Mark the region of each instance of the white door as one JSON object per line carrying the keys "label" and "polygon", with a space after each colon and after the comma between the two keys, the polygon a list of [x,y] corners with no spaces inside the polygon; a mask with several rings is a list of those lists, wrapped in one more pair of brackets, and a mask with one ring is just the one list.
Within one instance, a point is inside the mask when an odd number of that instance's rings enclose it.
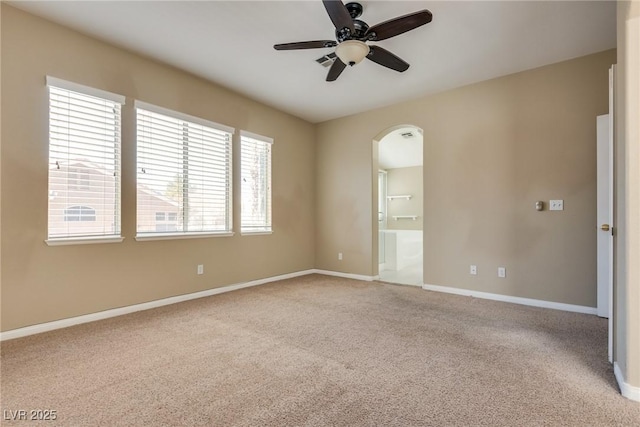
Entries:
{"label": "white door", "polygon": [[608,318],[610,314],[609,302],[610,298],[609,291],[612,285],[612,213],[611,173],[612,149],[609,139],[609,115],[597,116],[597,223],[598,227],[597,236],[597,316]]}
{"label": "white door", "polygon": [[613,192],[614,160],[614,101],[613,97],[614,91],[614,85],[615,65],[609,69],[609,114],[597,117],[597,312],[598,316],[608,318],[608,358],[611,363],[613,359],[613,272],[614,248],[613,235],[614,231]]}

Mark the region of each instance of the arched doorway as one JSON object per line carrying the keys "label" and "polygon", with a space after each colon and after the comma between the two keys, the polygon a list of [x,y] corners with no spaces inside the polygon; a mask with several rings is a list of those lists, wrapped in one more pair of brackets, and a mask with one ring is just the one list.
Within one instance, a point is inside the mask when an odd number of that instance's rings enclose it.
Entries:
{"label": "arched doorway", "polygon": [[377,255],[374,269],[377,269],[379,279],[386,282],[419,286],[423,283],[423,132],[419,127],[407,124],[391,127],[382,132],[374,139],[373,156],[374,183],[374,207],[377,213],[377,219],[372,240],[374,244],[373,253]]}

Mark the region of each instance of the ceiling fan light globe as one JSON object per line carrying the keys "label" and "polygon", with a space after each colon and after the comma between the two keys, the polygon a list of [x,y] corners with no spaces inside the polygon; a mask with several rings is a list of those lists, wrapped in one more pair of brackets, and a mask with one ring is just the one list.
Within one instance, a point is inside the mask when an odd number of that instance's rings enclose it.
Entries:
{"label": "ceiling fan light globe", "polygon": [[337,47],[335,52],[338,57],[344,64],[353,65],[360,63],[369,53],[369,46],[364,43],[364,42],[356,40],[347,40],[340,43]]}

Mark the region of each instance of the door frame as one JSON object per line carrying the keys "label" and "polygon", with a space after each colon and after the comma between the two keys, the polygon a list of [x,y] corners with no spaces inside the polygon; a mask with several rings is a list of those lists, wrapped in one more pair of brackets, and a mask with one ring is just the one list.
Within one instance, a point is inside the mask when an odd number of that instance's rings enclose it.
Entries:
{"label": "door frame", "polygon": [[[376,134],[372,141],[372,167],[371,171],[372,189],[371,220],[372,218],[372,241],[371,256],[372,269],[374,280],[379,280],[379,259],[378,255],[379,247],[378,205],[378,171],[380,170],[379,161],[379,144],[382,139],[390,133],[402,128],[410,127],[416,129],[421,135],[423,139],[423,169],[425,163],[424,158],[426,154],[423,129],[419,126],[413,124],[405,123],[388,127]],[[423,237],[423,273],[422,282],[424,282],[424,265],[425,241],[424,237],[426,222],[424,222],[422,231]],[[425,187],[423,184],[423,216],[424,212],[425,199],[424,195]],[[424,180],[424,168],[423,170],[423,182]]]}

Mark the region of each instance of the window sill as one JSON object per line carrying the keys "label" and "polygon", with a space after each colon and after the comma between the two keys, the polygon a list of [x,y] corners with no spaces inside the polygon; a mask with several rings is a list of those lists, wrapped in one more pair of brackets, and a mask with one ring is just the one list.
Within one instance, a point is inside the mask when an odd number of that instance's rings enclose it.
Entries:
{"label": "window sill", "polygon": [[116,243],[121,243],[124,239],[124,237],[80,237],[76,238],[54,239],[48,239],[44,242],[49,246],[81,245],[82,244],[93,244]]}
{"label": "window sill", "polygon": [[141,235],[137,235],[135,238],[136,241],[143,241],[166,240],[191,239],[198,238],[225,237],[229,237],[235,234],[232,232],[220,232],[216,233],[202,233],[178,234],[174,233],[168,234],[159,234]]}
{"label": "window sill", "polygon": [[241,235],[248,235],[246,236],[253,235],[269,235],[273,234],[273,231],[241,231]]}

